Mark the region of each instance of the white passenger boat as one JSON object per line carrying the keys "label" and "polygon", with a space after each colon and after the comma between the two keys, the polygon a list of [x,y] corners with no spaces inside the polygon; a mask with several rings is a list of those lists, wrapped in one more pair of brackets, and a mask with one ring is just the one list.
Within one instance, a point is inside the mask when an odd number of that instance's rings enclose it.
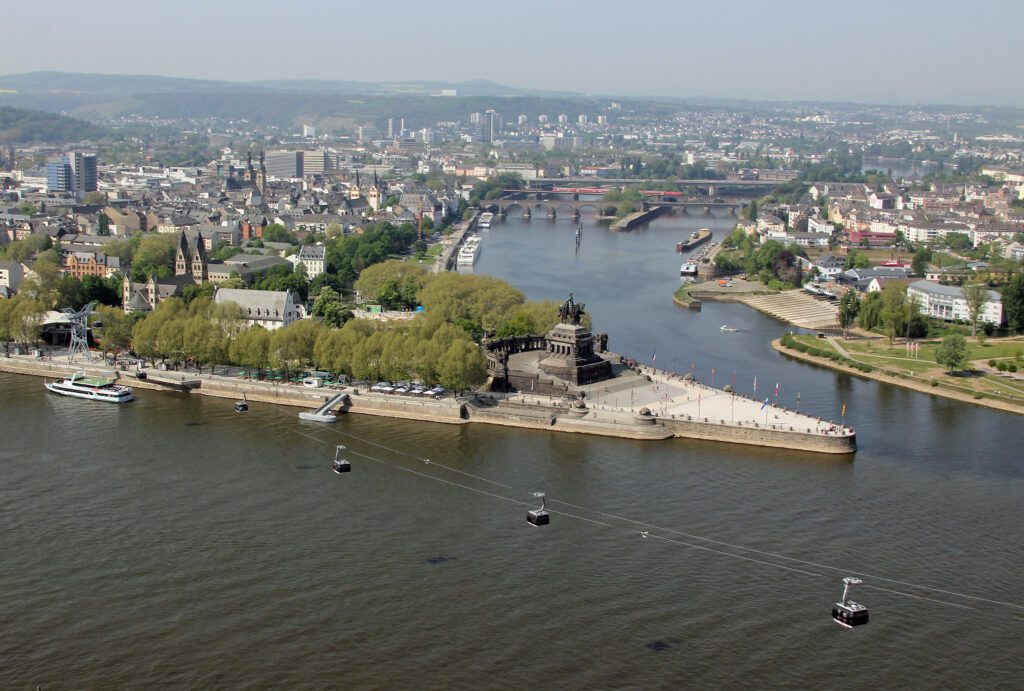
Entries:
{"label": "white passenger boat", "polygon": [[479,237],[471,236],[465,240],[457,255],[457,263],[461,265],[471,265],[475,263],[480,253],[480,247],[481,245]]}
{"label": "white passenger boat", "polygon": [[479,228],[485,229],[489,229],[494,218],[494,214],[489,212],[484,212],[480,217],[477,224]]}
{"label": "white passenger boat", "polygon": [[86,377],[84,372],[78,372],[70,377],[45,384],[46,388],[52,392],[67,396],[117,403],[124,403],[134,400],[133,392],[130,387],[117,385],[113,379],[95,377],[93,378]]}
{"label": "white passenger boat", "polygon": [[696,277],[698,274],[698,268],[696,263],[690,262],[686,262],[681,265],[680,272],[680,276],[685,277]]}

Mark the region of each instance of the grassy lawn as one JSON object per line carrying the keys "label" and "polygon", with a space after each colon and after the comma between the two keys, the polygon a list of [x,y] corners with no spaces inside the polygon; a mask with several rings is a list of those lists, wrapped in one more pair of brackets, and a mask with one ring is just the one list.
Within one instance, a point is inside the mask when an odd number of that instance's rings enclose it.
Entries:
{"label": "grassy lawn", "polygon": [[[838,345],[845,350],[853,360],[869,364],[878,372],[938,387],[969,394],[976,398],[993,398],[1001,400],[1024,403],[1024,381],[1016,381],[980,371],[963,371],[950,375],[946,369],[935,362],[935,351],[941,341],[922,341],[916,358],[909,358],[903,343],[897,342],[891,348],[885,339],[844,341],[837,338]],[[1007,339],[989,340],[982,344],[977,343],[975,339],[967,339],[969,361],[1005,360],[1024,366],[1024,339]],[[807,346],[830,352],[834,350],[827,339],[819,339],[809,333],[795,336],[797,341]]]}
{"label": "grassy lawn", "polygon": [[695,299],[689,295],[689,289],[696,284],[690,283],[684,283],[675,291],[674,296],[676,300],[685,304],[692,302]]}
{"label": "grassy lawn", "polygon": [[441,243],[436,243],[436,244],[429,246],[425,254],[426,257],[431,259],[435,258],[441,254],[445,246]]}

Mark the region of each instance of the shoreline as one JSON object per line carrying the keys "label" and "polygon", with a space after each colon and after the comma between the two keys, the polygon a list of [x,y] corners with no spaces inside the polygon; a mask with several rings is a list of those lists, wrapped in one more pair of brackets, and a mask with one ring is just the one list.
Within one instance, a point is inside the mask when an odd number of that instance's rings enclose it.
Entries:
{"label": "shoreline", "polygon": [[0,372],[56,379],[84,370],[91,376],[113,377],[134,388],[201,395],[236,400],[244,395],[248,401],[314,409],[339,393],[349,394],[335,410],[341,413],[367,414],[400,419],[449,424],[477,423],[639,440],[658,440],[685,438],[787,449],[808,453],[852,455],[856,450],[856,434],[851,430],[826,432],[798,429],[777,424],[731,423],[724,420],[683,416],[657,416],[609,406],[574,407],[560,400],[520,402],[491,395],[474,396],[468,399],[419,399],[373,393],[360,387],[346,387],[342,390],[316,389],[248,380],[242,381],[216,375],[147,370],[148,378],[141,380],[128,373],[108,367],[72,365],[50,360],[41,361],[30,356],[0,357]]}
{"label": "shoreline", "polygon": [[870,372],[866,372],[851,366],[791,349],[782,345],[781,338],[771,341],[772,348],[785,356],[798,360],[855,376],[927,394],[1024,416],[1024,408],[990,398],[976,398],[971,394],[945,389],[941,386],[934,386],[880,372],[876,369]]}

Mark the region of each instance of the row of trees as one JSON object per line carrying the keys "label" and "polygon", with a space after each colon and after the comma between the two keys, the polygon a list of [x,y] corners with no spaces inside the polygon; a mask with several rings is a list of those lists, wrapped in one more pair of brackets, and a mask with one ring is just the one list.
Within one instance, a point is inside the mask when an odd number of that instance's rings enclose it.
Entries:
{"label": "row of trees", "polygon": [[482,383],[486,377],[486,366],[481,350],[462,329],[438,316],[392,325],[366,320],[349,320],[340,329],[312,320],[301,320],[271,332],[259,326],[247,327],[238,307],[232,303],[214,304],[203,297],[186,306],[182,300],[163,300],[150,315],[136,321],[119,310],[100,312],[96,330],[105,352],[127,347],[129,339],[137,355],[149,360],[190,361],[201,369],[205,366],[234,365],[261,375],[269,368],[279,369],[287,376],[313,367],[362,380],[391,379],[416,379],[460,391]]}

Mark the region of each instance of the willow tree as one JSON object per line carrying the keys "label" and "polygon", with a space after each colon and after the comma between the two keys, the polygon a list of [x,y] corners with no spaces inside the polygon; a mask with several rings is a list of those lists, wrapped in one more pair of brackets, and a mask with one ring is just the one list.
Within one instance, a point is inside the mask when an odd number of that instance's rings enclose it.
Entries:
{"label": "willow tree", "polygon": [[980,320],[985,305],[989,300],[988,289],[986,285],[981,283],[964,286],[963,291],[968,313],[968,319],[971,326],[971,336],[977,336],[977,327]]}

